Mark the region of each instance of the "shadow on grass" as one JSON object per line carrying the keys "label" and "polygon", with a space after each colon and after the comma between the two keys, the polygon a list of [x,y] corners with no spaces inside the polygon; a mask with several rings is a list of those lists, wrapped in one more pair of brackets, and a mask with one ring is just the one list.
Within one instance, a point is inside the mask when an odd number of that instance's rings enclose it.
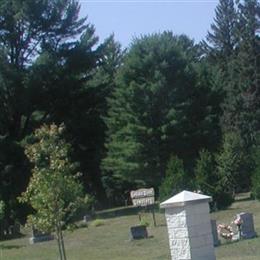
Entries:
{"label": "shadow on grass", "polygon": [[22,245],[0,245],[0,250],[8,250],[15,249],[19,249],[26,246]]}
{"label": "shadow on grass", "polygon": [[25,235],[21,233],[14,235],[4,235],[4,236],[0,238],[0,242],[3,241],[11,240],[25,237],[27,235]]}
{"label": "shadow on grass", "polygon": [[250,238],[246,238],[248,239],[244,238],[243,240],[243,238],[236,240],[221,240],[220,244],[214,248],[224,246],[228,246],[234,244],[245,243],[249,241],[254,240],[258,238],[259,238],[257,234],[255,235],[257,236]]}
{"label": "shadow on grass", "polygon": [[111,209],[101,211],[97,211],[94,217],[102,218],[103,219],[120,217],[123,216],[138,215],[138,213],[147,212],[145,213],[152,212],[153,207],[156,213],[160,213],[159,206],[159,204],[155,204],[154,206],[140,207],[129,206],[127,207],[123,207]]}
{"label": "shadow on grass", "polygon": [[167,226],[166,223],[164,224],[158,224],[155,226],[160,227],[166,227]]}
{"label": "shadow on grass", "polygon": [[251,197],[243,197],[245,198],[241,197],[243,198],[236,198],[234,202],[238,202],[249,201],[254,201],[255,199]]}

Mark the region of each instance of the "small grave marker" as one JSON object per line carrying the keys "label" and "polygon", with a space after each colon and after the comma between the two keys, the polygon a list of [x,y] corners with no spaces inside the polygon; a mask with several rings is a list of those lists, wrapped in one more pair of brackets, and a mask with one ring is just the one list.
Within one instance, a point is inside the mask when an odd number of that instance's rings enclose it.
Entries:
{"label": "small grave marker", "polygon": [[147,238],[148,236],[147,230],[146,227],[147,226],[141,225],[137,226],[134,226],[130,228],[130,233],[131,239],[135,240],[136,239],[140,239]]}
{"label": "small grave marker", "polygon": [[38,230],[34,228],[32,230],[32,236],[29,240],[30,244],[35,244],[35,243],[47,241],[55,239],[54,238],[54,236],[49,233],[45,233]]}

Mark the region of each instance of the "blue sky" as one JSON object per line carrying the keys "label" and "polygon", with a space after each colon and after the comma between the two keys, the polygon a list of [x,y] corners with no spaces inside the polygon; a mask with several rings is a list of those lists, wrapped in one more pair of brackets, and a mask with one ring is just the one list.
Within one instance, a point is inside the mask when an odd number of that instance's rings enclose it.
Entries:
{"label": "blue sky", "polygon": [[206,36],[214,17],[214,11],[218,1],[210,0],[136,0],[80,0],[81,6],[81,16],[87,15],[89,22],[95,25],[96,33],[100,38],[101,41],[112,33],[114,33],[116,38],[125,48],[129,45],[133,37],[137,37],[143,34],[147,34],[166,30],[170,30],[177,34],[183,33],[194,39],[197,43]]}

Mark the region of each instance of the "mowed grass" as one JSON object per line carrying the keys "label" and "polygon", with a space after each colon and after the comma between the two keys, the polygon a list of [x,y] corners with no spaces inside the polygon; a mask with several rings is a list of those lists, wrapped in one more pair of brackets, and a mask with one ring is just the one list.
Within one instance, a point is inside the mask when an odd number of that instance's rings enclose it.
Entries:
{"label": "mowed grass", "polygon": [[[165,260],[170,259],[167,230],[163,213],[157,213],[156,218],[158,226],[153,228],[152,215],[146,212],[143,216],[147,222],[148,220],[151,224],[148,230],[150,238],[136,241],[130,241],[129,236],[129,230],[130,226],[137,225],[139,221],[137,215],[129,215],[115,216],[112,209],[103,220],[103,225],[96,227],[90,224],[88,228],[81,228],[74,231],[65,233],[65,242],[68,260],[134,260]],[[53,241],[29,245],[28,240],[30,236],[28,233],[24,238],[17,239],[1,242],[0,259],[13,260],[54,260],[58,259],[57,243]],[[218,260],[253,260],[260,259],[260,237],[254,239],[241,241],[232,243],[223,242],[215,251]],[[260,234],[260,202],[252,200],[237,201],[227,210],[211,214],[211,217],[216,219],[218,223],[224,223],[229,224],[235,215],[240,212],[251,212],[254,214],[255,226],[257,233]]]}

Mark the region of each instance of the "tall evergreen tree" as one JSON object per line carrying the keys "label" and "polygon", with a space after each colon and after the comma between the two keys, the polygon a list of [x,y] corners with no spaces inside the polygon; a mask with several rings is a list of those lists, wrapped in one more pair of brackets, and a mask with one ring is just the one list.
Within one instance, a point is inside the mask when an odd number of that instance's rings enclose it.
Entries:
{"label": "tall evergreen tree", "polygon": [[106,201],[106,196],[101,178],[101,172],[100,167],[101,161],[104,157],[105,151],[104,145],[105,141],[105,133],[107,129],[103,119],[107,114],[108,105],[107,104],[107,100],[111,95],[114,89],[116,73],[122,62],[124,51],[122,51],[121,46],[117,41],[116,43],[113,34],[98,47],[98,63],[96,67],[90,71],[90,78],[84,84],[77,96],[75,101],[71,104],[69,113],[65,110],[66,114],[62,117],[70,132],[76,154],[75,155],[81,162],[81,166],[83,173],[84,182],[90,191],[95,195],[96,199],[104,205]]}
{"label": "tall evergreen tree", "polygon": [[211,30],[208,34],[206,38],[208,40],[204,44],[214,62],[218,62],[222,70],[225,70],[227,68],[227,64],[231,56],[232,56],[237,43],[236,31],[236,27],[237,17],[235,6],[233,0],[220,0],[218,6],[216,7],[215,14],[214,22],[211,26]]}
{"label": "tall evergreen tree", "polygon": [[171,156],[167,164],[165,177],[162,182],[160,186],[159,191],[160,201],[162,201],[182,191],[183,190],[189,190],[191,187],[191,179],[187,178],[187,173],[185,173],[185,172],[182,160],[175,156]]}
{"label": "tall evergreen tree", "polygon": [[205,84],[203,73],[199,74],[195,68],[198,61],[198,52],[192,41],[185,36],[174,36],[169,31],[161,34],[146,36],[134,41],[122,67],[119,72],[115,91],[109,101],[110,106],[106,123],[108,128],[106,145],[107,151],[107,156],[103,161],[104,177],[124,181],[126,180],[132,183],[142,183],[142,185],[153,185],[157,188],[165,172],[166,163],[173,152],[186,161],[192,161],[200,148],[207,144],[208,133],[206,129],[213,124],[208,116],[206,108],[208,104],[208,94],[211,90],[209,86]]}
{"label": "tall evergreen tree", "polygon": [[238,24],[237,37],[239,40],[236,50],[237,55],[233,58],[232,65],[229,72],[231,78],[229,83],[229,87],[227,93],[227,97],[223,107],[225,109],[223,120],[224,131],[234,131],[239,132],[246,146],[250,147],[254,141],[255,135],[259,128],[259,79],[258,81],[259,73],[259,69],[258,57],[260,48],[259,41],[259,37],[257,33],[260,27],[259,21],[260,15],[260,11],[258,1],[250,0],[238,5],[238,19],[237,26]]}
{"label": "tall evergreen tree", "polygon": [[214,156],[209,152],[207,150],[203,150],[199,152],[199,157],[196,162],[195,171],[196,182],[198,189],[202,191],[203,194],[207,194],[211,196],[213,196],[215,193],[218,180],[216,172],[216,164]]}
{"label": "tall evergreen tree", "polygon": [[[0,156],[1,176],[1,191],[8,190],[9,194],[5,199],[13,198],[9,201],[5,201],[6,207],[6,212],[16,209],[15,203],[18,190],[24,190],[30,174],[27,163],[21,150],[20,143],[23,138],[31,133],[34,128],[45,122],[53,121],[59,123],[67,118],[68,112],[74,104],[78,104],[78,98],[83,93],[84,83],[90,79],[101,55],[101,49],[94,47],[98,40],[95,34],[94,27],[86,22],[86,18],[79,18],[79,2],[72,0],[42,0],[36,1],[0,0],[0,106],[1,110],[0,121],[0,135],[7,141],[15,151]],[[85,95],[84,104],[92,99]],[[23,176],[23,181],[20,181],[20,176]],[[7,151],[11,148],[5,147]],[[9,169],[7,174],[5,169]]]}
{"label": "tall evergreen tree", "polygon": [[219,183],[222,189],[223,190],[231,194],[236,194],[234,193],[243,190],[250,188],[250,183],[252,168],[252,161],[250,155],[244,147],[243,141],[239,134],[240,133],[231,132],[233,133],[227,133],[224,135],[222,147],[216,158],[217,166],[217,174],[219,179]]}

